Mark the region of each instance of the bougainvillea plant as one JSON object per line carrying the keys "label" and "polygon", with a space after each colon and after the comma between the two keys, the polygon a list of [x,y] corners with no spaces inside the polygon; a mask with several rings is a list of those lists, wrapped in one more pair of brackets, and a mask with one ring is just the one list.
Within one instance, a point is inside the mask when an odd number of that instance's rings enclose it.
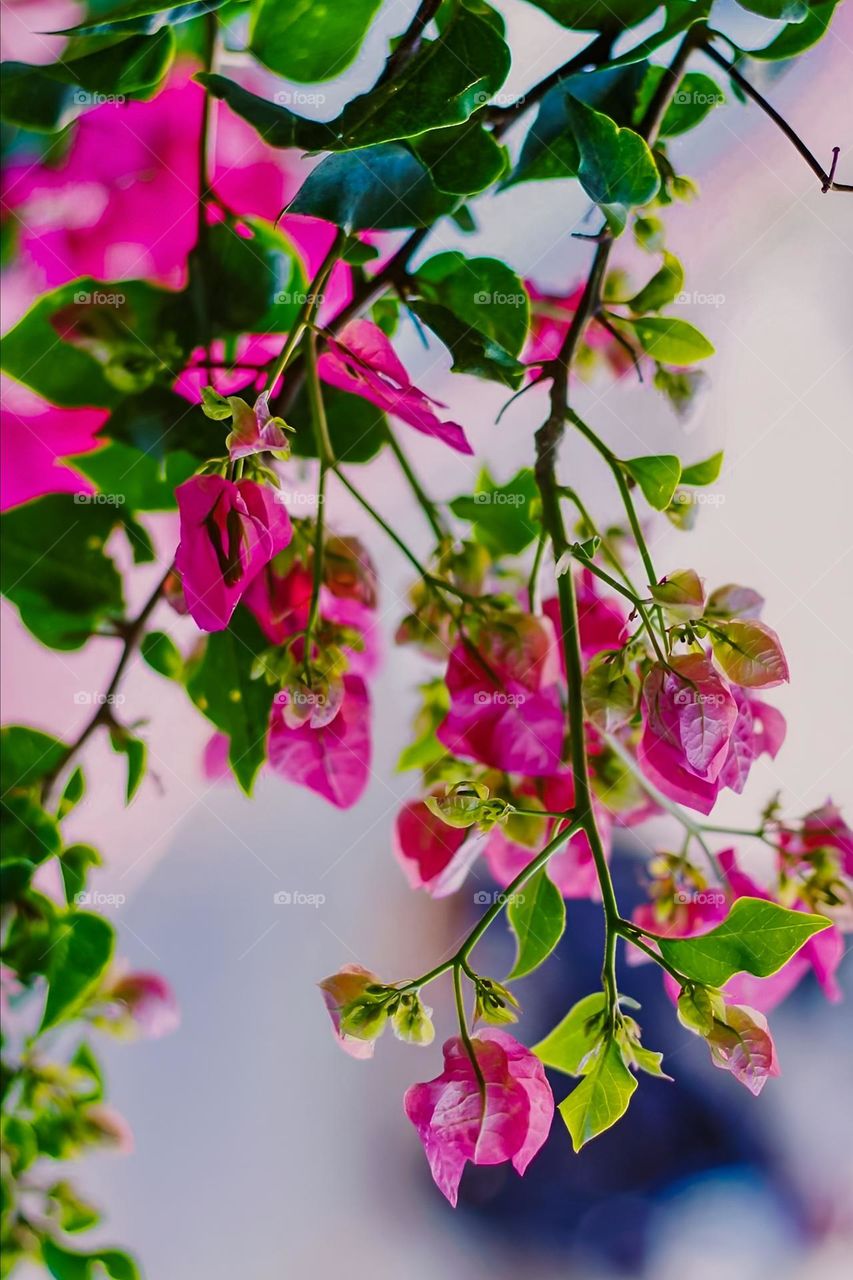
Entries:
{"label": "bougainvillea plant", "polygon": [[[8,240],[41,292],[6,336],[2,365],[19,397],[5,502],[3,591],[37,641],[60,652],[113,636],[118,654],[82,730],[70,741],[22,724],[3,730],[3,1275],[38,1260],[59,1280],[139,1274],[127,1253],[74,1243],[99,1216],[57,1167],[95,1145],[127,1145],[126,1126],[106,1107],[93,1030],[168,1032],[178,1013],[163,977],[129,971],[114,960],[114,930],[86,883],[101,854],[65,837],[63,822],[86,792],[82,748],[100,733],[126,758],[128,804],[146,773],[145,739],[118,691],[137,656],[185,692],[216,732],[209,752],[248,794],[263,767],[347,810],[357,804],[371,773],[371,702],[382,541],[391,540],[412,566],[411,592],[395,638],[424,655],[423,705],[401,765],[423,779],[396,819],[393,853],[412,888],[437,898],[457,891],[478,858],[502,888],[462,943],[421,977],[400,979],[349,963],[320,984],[341,1047],[369,1059],[383,1030],[422,1047],[435,1035],[424,991],[444,974],[452,977],[459,1023],[437,1078],[410,1087],[403,1103],[439,1188],[453,1205],[465,1165],[509,1162],[522,1174],[547,1137],[556,1103],[576,1151],[622,1117],[643,1073],[665,1074],[617,977],[617,958],[658,965],[683,1027],[706,1041],[712,1061],[756,1094],[779,1069],[766,1014],[811,969],[834,1000],[853,871],[853,835],[833,802],[790,819],[776,799],[740,830],[707,821],[721,790],[742,791],[754,760],[779,752],[786,724],[767,693],[789,679],[783,645],[752,586],[706,583],[697,569],[653,562],[647,532],[658,518],[688,531],[724,459],[684,460],[674,452],[622,457],[576,409],[576,379],[641,378],[663,413],[688,414],[713,346],[673,310],[685,273],[666,243],[666,208],[696,194],[670,146],[729,97],[769,114],[813,172],[817,194],[847,193],[830,139],[820,160],[756,87],[763,64],[798,58],[833,21],[834,0],[738,0],[765,34],[745,49],[711,0],[533,0],[577,52],[517,98],[502,92],[512,59],[502,15],[484,0],[431,0],[383,8],[374,0],[311,4],[285,0],[92,0],[61,33],[35,37],[33,60],[3,63]],[[460,416],[411,379],[394,341],[410,325],[458,371],[522,395],[530,465],[500,484],[501,424],[472,491],[438,504],[409,461],[406,436],[418,431],[464,482],[474,450]],[[577,182],[594,216],[561,232],[588,241],[588,272],[547,294],[501,259],[429,248],[436,225],[474,232],[481,199],[532,181],[553,210]],[[514,983],[542,965],[564,932],[567,898],[599,901],[603,925],[602,981],[533,1049],[511,1032],[522,1013]],[[608,869],[613,832],[666,812],[681,834],[673,847],[648,851],[648,903],[626,918]],[[358,472],[383,450],[435,542],[423,559],[363,493]],[[601,529],[571,479],[563,444],[603,458],[624,520]],[[476,944],[504,913],[518,945],[510,974],[480,972]],[[337,526],[329,498],[344,488],[376,526],[376,547]],[[772,849],[773,881],[757,884],[718,838]],[[357,91],[331,119],[316,86],[348,73]],[[157,585],[139,608],[127,610],[124,588],[158,558]],[[359,49],[378,22],[388,45],[376,64]]]}

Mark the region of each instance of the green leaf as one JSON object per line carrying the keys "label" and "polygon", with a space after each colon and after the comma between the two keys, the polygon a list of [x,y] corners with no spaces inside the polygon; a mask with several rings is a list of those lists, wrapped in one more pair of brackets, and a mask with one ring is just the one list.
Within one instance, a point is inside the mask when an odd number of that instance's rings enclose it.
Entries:
{"label": "green leaf", "polygon": [[[697,126],[714,107],[725,103],[725,97],[714,80],[704,73],[688,72],[682,77],[667,109],[660,127],[659,136],[663,138],[680,135]],[[666,71],[665,66],[650,66],[638,96],[635,121],[639,122],[643,117]]]}
{"label": "green leaf", "polygon": [[588,1074],[560,1105],[559,1110],[572,1138],[573,1147],[576,1153],[589,1141],[616,1123],[626,1112],[631,1098],[637,1087],[636,1079],[623,1060],[622,1053],[616,1041],[610,1038],[600,1049]]}
{"label": "green leaf", "polygon": [[640,23],[656,9],[660,0],[529,0],[538,8],[542,10],[564,27],[586,31],[609,30],[617,31]]}
{"label": "green leaf", "polygon": [[54,771],[61,763],[67,751],[66,744],[52,736],[27,726],[9,725],[0,729],[0,790],[4,795],[13,790],[32,787]]}
{"label": "green leaf", "polygon": [[820,41],[829,29],[839,0],[828,0],[830,2],[810,4],[808,13],[802,21],[786,25],[771,42],[762,48],[747,51],[749,57],[758,60],[783,60],[795,57]]}
{"label": "green leaf", "polygon": [[829,927],[832,921],[821,916],[788,909],[770,901],[744,897],[736,900],[725,920],[709,932],[693,938],[659,938],[657,942],[663,958],[687,978],[707,986],[721,987],[737,973],[745,972],[757,977],[766,977],[776,973],[815,934]]}
{"label": "green leaf", "polygon": [[42,1254],[45,1264],[54,1280],[100,1280],[105,1274],[112,1280],[141,1280],[141,1275],[135,1262],[129,1255],[121,1251],[110,1249],[101,1249],[95,1252],[82,1254],[68,1250],[48,1238],[42,1241]]}
{"label": "green leaf", "polygon": [[44,809],[37,799],[25,793],[9,793],[0,800],[0,829],[4,858],[23,858],[34,864],[40,863],[58,853],[62,843],[59,828],[55,817]]}
{"label": "green leaf", "polygon": [[311,172],[288,209],[289,213],[322,218],[350,231],[402,229],[428,225],[454,208],[459,198],[438,190],[425,166],[405,147],[399,144],[386,144],[344,154],[328,156]]}
{"label": "green leaf", "polygon": [[411,140],[409,144],[417,157],[428,170],[432,180],[439,191],[465,196],[476,194],[489,188],[503,176],[508,163],[507,151],[475,117],[458,126],[430,131]]}
{"label": "green leaf", "polygon": [[741,686],[749,688],[766,688],[776,686],[789,680],[788,666],[778,636],[768,625],[756,619],[733,619],[715,623],[711,638],[714,656],[730,680]]}
{"label": "green leaf", "polygon": [[[92,481],[101,495],[112,499],[123,515],[128,511],[163,511],[176,509],[175,489],[198,469],[198,459],[181,450],[167,454],[162,467],[150,453],[119,442],[110,442],[102,449],[71,458],[74,467]],[[138,417],[134,420],[144,433],[149,427],[152,419]],[[164,392],[168,398],[172,393]]]}
{"label": "green leaf", "polygon": [[462,124],[500,89],[509,71],[511,58],[509,48],[493,24],[462,0],[436,40],[422,43],[418,52],[393,78],[349,102],[332,126],[344,148],[363,147],[417,136],[430,130]]}
{"label": "green leaf", "polygon": [[532,1048],[532,1052],[548,1067],[576,1076],[581,1075],[591,1064],[588,1059],[604,1031],[604,1016],[607,1006],[607,999],[604,992],[595,992],[576,1003],[558,1025],[541,1041]]}
{"label": "green leaf", "polygon": [[641,315],[649,311],[659,311],[675,299],[683,287],[684,279],[683,267],[677,258],[665,250],[663,256],[663,265],[648,282],[627,304],[634,313]]}
{"label": "green leaf", "polygon": [[144,741],[134,736],[123,728],[113,728],[110,733],[110,739],[113,750],[126,756],[127,760],[127,774],[125,803],[129,805],[133,799],[145,775],[147,756],[147,746]]}
{"label": "green leaf", "polygon": [[[376,456],[387,442],[387,418],[380,409],[362,397],[334,388],[323,386],[323,400],[330,438],[336,459],[352,464],[368,462]],[[317,458],[315,438],[311,422],[311,411],[306,391],[301,389],[288,414],[288,418],[296,433],[291,439],[291,453],[293,457]]]}
{"label": "green leaf", "polygon": [[[75,466],[89,474],[114,463],[119,466],[124,457],[132,470],[125,479],[132,482],[130,490],[142,498],[140,509],[174,509],[174,498],[165,506],[169,484],[180,483],[179,477],[186,468],[188,456],[197,462],[225,453],[225,431],[214,424],[196,406],[166,387],[154,386],[137,395],[129,395],[121,401],[100,432],[113,442],[134,448],[132,453],[111,455],[101,462],[98,454],[76,457]],[[158,503],[149,507],[147,502]]]}
{"label": "green leaf", "polygon": [[664,511],[670,503],[680,480],[681,466],[679,459],[673,455],[654,455],[627,460],[623,463],[624,467],[638,484],[646,499],[655,510]]}
{"label": "green leaf", "polygon": [[702,581],[694,570],[688,569],[668,574],[659,583],[649,584],[650,595],[655,602],[663,606],[670,616],[680,621],[694,621],[702,616],[705,603],[705,591]]}
{"label": "green leaf", "polygon": [[146,98],[151,96],[169,69],[175,50],[175,34],[168,28],[151,36],[135,35],[119,41],[107,36],[98,48],[93,49],[89,37],[71,40],[59,61],[43,66],[13,62],[3,63],[2,117],[10,122],[29,128],[52,130],[97,101],[97,96]]}
{"label": "green leaf", "polygon": [[103,1101],[105,1093],[105,1083],[101,1065],[88,1042],[83,1039],[78,1046],[68,1064],[75,1074],[75,1092],[79,1100],[87,1103]]}
{"label": "green leaf", "polygon": [[680,483],[685,485],[704,486],[714,483],[720,475],[724,458],[724,451],[719,451],[705,460],[688,466],[682,469]]}
{"label": "green leaf", "polygon": [[228,0],[189,0],[185,3],[175,5],[169,0],[161,4],[154,0],[131,0],[131,2],[108,10],[101,20],[84,22],[76,26],[64,29],[59,34],[82,36],[117,34],[125,35],[140,34],[151,35],[162,29],[176,26],[217,10],[225,4]]}
{"label": "green leaf", "polygon": [[141,655],[148,665],[160,675],[179,682],[183,681],[185,673],[185,665],[182,655],[170,637],[162,632],[150,632],[144,636],[140,648]]}
{"label": "green leaf", "polygon": [[74,844],[63,849],[60,855],[59,864],[62,875],[67,904],[74,903],[77,894],[84,892],[89,868],[103,864],[100,855],[92,846],[81,844]]}
{"label": "green leaf", "polygon": [[462,322],[493,340],[512,356],[518,356],[523,348],[529,325],[530,304],[526,288],[517,273],[498,259],[483,257],[470,258],[458,251],[450,251],[433,256],[416,271],[414,279],[423,299],[448,308]]}
{"label": "green leaf", "polygon": [[476,376],[495,381],[512,388],[519,388],[525,375],[526,366],[509,354],[503,347],[480,331],[461,321],[448,307],[411,299],[407,301],[410,310],[436,334],[449,350],[453,358],[452,371]]}
{"label": "green leaf", "polygon": [[506,485],[497,485],[485,467],[480,473],[474,495],[463,495],[450,502],[451,509],[457,517],[472,523],[475,538],[496,556],[518,555],[532,542],[539,532],[539,525],[532,515],[533,504],[538,502],[538,491],[533,471],[528,468],[521,469]]}
{"label": "green leaf", "polygon": [[194,702],[215,727],[229,737],[229,764],[242,789],[250,795],[257,774],[266,757],[266,738],[274,691],[266,681],[249,679],[254,658],[268,647],[268,642],[250,613],[239,607],[228,628],[209,635],[203,658],[187,680],[187,691]]}
{"label": "green leaf", "polygon": [[769,19],[779,19],[795,23],[800,23],[808,16],[809,6],[808,0],[736,0],[740,6],[748,11]]}
{"label": "green leaf", "polygon": [[73,911],[61,918],[57,930],[57,937],[48,954],[45,972],[48,983],[48,993],[40,1029],[40,1033],[74,1016],[102,977],[112,957],[115,939],[113,927],[102,917],[89,912]]}
{"label": "green leaf", "polygon": [[61,821],[79,804],[85,794],[86,786],[85,776],[80,766],[76,766],[68,778],[62,793],[57,809],[57,816]]}
{"label": "green leaf", "polygon": [[36,867],[35,863],[26,858],[11,858],[4,856],[4,860],[0,866],[0,904],[5,905],[19,901],[29,886]]}
{"label": "green leaf", "polygon": [[2,370],[58,407],[112,407],[127,393],[141,390],[157,377],[176,378],[182,363],[179,335],[185,340],[188,333],[187,297],[140,281],[100,282],[91,277],[82,277],[41,296],[3,340]]}
{"label": "green leaf", "polygon": [[105,554],[104,545],[117,520],[115,507],[76,501],[81,495],[52,494],[6,512],[0,521],[6,550],[0,575],[0,589],[19,610],[24,624],[44,644],[59,649],[78,649],[98,626],[123,614],[122,583],[111,559]]}
{"label": "green leaf", "polygon": [[702,333],[688,322],[667,317],[649,317],[625,319],[611,316],[611,320],[618,319],[620,324],[629,325],[644,351],[655,359],[663,363],[681,366],[691,365],[714,354],[714,347]]}
{"label": "green leaf", "polygon": [[[249,49],[266,66],[292,82],[309,83],[331,79],[342,73],[355,58],[381,0],[339,0],[335,3],[317,3],[313,0],[290,0],[286,5],[277,0],[262,0],[254,10]],[[305,101],[305,97],[293,94],[295,104]]]}
{"label": "green leaf", "polygon": [[577,99],[569,97],[566,104],[567,113],[581,155],[577,173],[584,190],[597,204],[627,207],[646,204],[657,193],[660,183],[658,170],[648,145],[638,134],[625,127],[619,127],[610,117],[595,110]]}
{"label": "green leaf", "polygon": [[208,301],[208,318],[216,334],[275,333],[289,331],[301,308],[307,286],[297,253],[285,236],[261,219],[247,218],[242,220],[251,235],[240,234],[224,221],[210,229],[207,249],[211,274],[217,283]]}
{"label": "green leaf", "polygon": [[543,867],[524,885],[523,891],[511,897],[507,909],[508,922],[516,937],[517,953],[508,981],[526,976],[539,967],[556,946],[565,928],[566,911],[563,898]]}

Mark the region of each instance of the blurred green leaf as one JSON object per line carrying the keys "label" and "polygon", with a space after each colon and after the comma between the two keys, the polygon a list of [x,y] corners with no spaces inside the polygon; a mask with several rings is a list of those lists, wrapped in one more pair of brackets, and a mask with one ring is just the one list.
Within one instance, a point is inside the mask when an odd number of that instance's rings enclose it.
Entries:
{"label": "blurred green leaf", "polygon": [[650,505],[656,510],[663,511],[670,503],[680,480],[681,466],[679,459],[673,455],[651,455],[653,456],[635,458],[624,462],[624,466],[639,486]]}
{"label": "blurred green leaf", "polygon": [[475,494],[459,496],[449,504],[455,516],[472,524],[476,540],[485,545],[494,556],[519,555],[539,534],[539,523],[533,516],[533,505],[538,502],[538,491],[533,471],[529,468],[522,469],[504,485],[497,485],[485,467],[479,474]]}
{"label": "blurred green leaf", "polygon": [[[342,73],[355,58],[381,0],[348,0],[344,3],[318,4],[313,0],[292,0],[286,5],[277,0],[260,0],[253,13],[249,50],[266,66],[292,82],[309,83],[331,79]],[[294,94],[296,103],[305,100]]]}
{"label": "blurred green leaf", "polygon": [[115,939],[113,927],[102,917],[89,912],[71,911],[58,921],[56,937],[47,955],[44,971],[48,982],[48,993],[39,1034],[75,1015],[103,975],[112,957]]}

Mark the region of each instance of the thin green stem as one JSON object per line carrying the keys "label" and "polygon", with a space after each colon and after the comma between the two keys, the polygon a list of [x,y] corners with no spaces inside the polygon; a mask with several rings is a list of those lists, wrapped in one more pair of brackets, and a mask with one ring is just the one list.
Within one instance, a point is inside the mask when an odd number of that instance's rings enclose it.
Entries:
{"label": "thin green stem", "polygon": [[593,520],[587,508],[575,490],[569,486],[561,485],[560,490],[562,495],[572,502],[576,508],[590,534],[598,538],[602,554],[626,586],[636,594],[636,589],[630,576],[624,568],[607,538]]}
{"label": "thin green stem", "polygon": [[468,1027],[462,985],[462,964],[458,963],[453,966],[454,995],[461,1038],[477,1078],[482,1099],[485,1106],[486,1086],[484,1077],[476,1055]]}
{"label": "thin green stem", "polygon": [[419,505],[424,513],[438,542],[447,536],[447,531],[443,524],[436,507],[423,488],[407,457],[389,426],[387,432],[388,440],[392,451]]}
{"label": "thin green stem", "polygon": [[652,947],[645,943],[640,935],[641,933],[654,937],[643,930],[639,930],[635,925],[628,928],[623,927],[618,930],[620,935],[652,959],[682,986],[686,984],[687,980],[677,969],[668,962]]}
{"label": "thin green stem", "polygon": [[590,571],[594,575],[631,602],[638,614],[648,635],[653,648],[658,659],[663,665],[667,665],[667,657],[661,648],[649,615],[644,603],[633,589],[628,589],[606,572],[580,551],[569,548],[567,554]]}
{"label": "thin green stem", "polygon": [[541,612],[541,600],[540,577],[541,566],[548,540],[548,536],[543,529],[539,535],[528,581],[527,592],[530,611],[535,614]]}
{"label": "thin green stem", "polygon": [[270,369],[265,388],[268,393],[272,393],[279,379],[289,364],[305,331],[310,325],[321,304],[323,288],[340,254],[347,234],[339,229],[312,282],[311,288],[287,338],[281,353]]}

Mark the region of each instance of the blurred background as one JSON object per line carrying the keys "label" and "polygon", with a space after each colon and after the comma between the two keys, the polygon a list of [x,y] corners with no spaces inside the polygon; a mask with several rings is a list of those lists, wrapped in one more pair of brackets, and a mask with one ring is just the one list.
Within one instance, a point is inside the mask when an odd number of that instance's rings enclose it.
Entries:
{"label": "blurred background", "polygon": [[[182,1027],[167,1040],[104,1047],[112,1101],[135,1131],[135,1154],[92,1158],[80,1179],[108,1212],[100,1239],[121,1242],[141,1257],[149,1280],[277,1280],[286,1275],[376,1277],[627,1277],[833,1280],[848,1275],[853,1237],[853,1021],[806,981],[772,1018],[783,1074],[756,1100],[708,1063],[705,1046],[680,1028],[652,968],[622,970],[622,988],[642,1002],[644,1042],[663,1051],[674,1085],[645,1078],[626,1118],[576,1158],[560,1122],[522,1182],[508,1168],[468,1169],[455,1215],[438,1194],[400,1102],[406,1086],[439,1072],[441,1040],[455,1030],[449,989],[434,987],[438,1039],[420,1052],[384,1038],[372,1064],[347,1059],[334,1045],[315,981],[355,960],[393,981],[427,969],[480,914],[473,895],[492,887],[479,867],[456,897],[439,903],[408,891],[391,853],[392,819],[418,778],[393,772],[416,705],[416,686],[432,669],[390,643],[410,576],[407,566],[338,489],[328,515],[340,532],[361,534],[382,567],[385,665],[374,687],[374,776],[360,807],[344,816],[308,792],[264,776],[251,802],[201,768],[208,731],[178,689],[135,662],[124,687],[126,719],[146,718],[152,772],[129,811],[119,807],[122,765],[100,740],[87,751],[92,790],[66,825],[104,847],[107,862],[92,887],[112,896],[122,952],[134,967],[166,974],[182,1004]],[[714,819],[748,825],[773,791],[781,790],[786,814],[802,814],[828,797],[850,806],[852,622],[850,501],[853,302],[852,204],[826,195],[792,148],[756,108],[730,101],[670,150],[677,166],[700,183],[697,202],[667,211],[668,245],[686,264],[688,299],[680,310],[716,343],[708,390],[686,424],[658,397],[627,379],[580,386],[576,405],[616,450],[678,452],[688,463],[725,447],[726,469],[689,537],[662,521],[648,532],[657,562],[667,569],[694,565],[712,586],[733,580],[757,587],[789,656],[793,683],[773,695],[789,721],[789,738],[776,762],[761,758],[741,799],[725,792]],[[536,391],[522,398],[495,426],[502,390],[449,373],[447,358],[404,325],[396,345],[415,379],[447,402],[474,442],[478,461],[454,457],[419,437],[405,441],[429,489],[441,500],[471,489],[481,459],[501,481],[531,459],[533,432],[546,413]],[[569,234],[589,227],[584,196],[574,183],[526,185],[479,203],[475,237],[440,224],[428,248],[495,253],[548,292],[566,292],[584,276],[591,248]],[[759,72],[764,89],[825,164],[840,145],[840,181],[853,179],[853,11],[843,3],[827,38],[782,75]],[[79,693],[98,689],[114,657],[109,640],[61,655],[39,650],[4,604],[4,715],[71,737],[89,715]],[[571,902],[565,939],[533,983],[519,983],[522,1039],[532,1044],[599,981],[600,910]],[[517,56],[505,92],[518,95],[586,42],[519,0],[498,0]],[[26,33],[67,25],[73,4],[3,4],[9,58],[48,47]],[[401,29],[401,2],[386,5],[354,68],[330,89],[321,116],[376,77],[388,33]],[[605,476],[581,440],[567,438],[560,469],[602,519],[616,515]],[[419,552],[430,545],[390,467],[380,457],[362,483]],[[44,254],[25,247],[7,275],[7,326],[50,277]],[[615,859],[616,888],[626,909],[643,898],[642,848],[626,837]],[[481,970],[500,976],[511,965],[510,935],[498,924],[483,942]],[[716,22],[749,45],[774,28],[737,10]],[[7,431],[20,433],[35,411],[17,388],[8,388]],[[295,155],[264,152],[290,195],[301,180]],[[64,187],[41,217],[79,216],[84,193]],[[167,608],[153,620],[180,643],[192,634]],[[143,599],[160,570],[134,568],[130,597]],[[175,543],[175,524],[165,516],[153,528],[165,558]],[[671,835],[665,822],[641,829],[649,844],[664,848]],[[628,246],[615,260],[642,281],[643,264]],[[275,903],[280,892],[321,898],[317,905]],[[741,857],[760,875],[764,863],[744,846]],[[840,976],[850,995],[850,962]]]}

